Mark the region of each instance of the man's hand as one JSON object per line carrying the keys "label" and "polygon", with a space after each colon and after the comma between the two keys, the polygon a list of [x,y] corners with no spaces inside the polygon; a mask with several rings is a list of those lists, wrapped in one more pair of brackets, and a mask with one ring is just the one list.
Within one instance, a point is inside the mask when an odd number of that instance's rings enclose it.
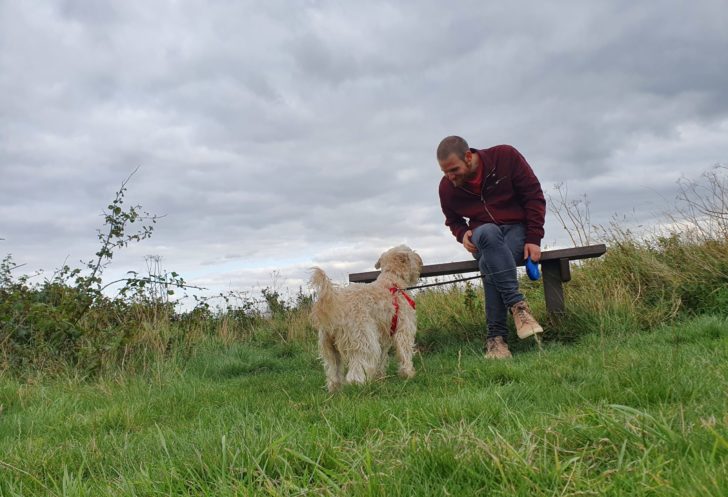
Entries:
{"label": "man's hand", "polygon": [[539,245],[528,243],[524,244],[524,261],[530,256],[533,262],[539,262],[541,254],[541,250]]}
{"label": "man's hand", "polygon": [[472,232],[471,230],[467,230],[463,237],[463,244],[466,250],[467,250],[474,255],[477,251],[477,247],[471,242]]}

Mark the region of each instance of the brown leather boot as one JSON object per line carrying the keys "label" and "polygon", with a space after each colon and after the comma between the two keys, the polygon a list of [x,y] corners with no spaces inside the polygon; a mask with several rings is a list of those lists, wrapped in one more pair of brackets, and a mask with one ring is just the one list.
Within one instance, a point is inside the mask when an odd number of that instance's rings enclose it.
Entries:
{"label": "brown leather boot", "polygon": [[508,346],[503,337],[499,336],[495,337],[486,339],[486,350],[485,357],[488,359],[504,359],[513,357],[512,356],[509,350]]}
{"label": "brown leather boot", "polygon": [[521,339],[525,339],[538,333],[543,333],[543,329],[533,317],[528,305],[524,300],[513,305],[510,310],[513,316],[518,337]]}

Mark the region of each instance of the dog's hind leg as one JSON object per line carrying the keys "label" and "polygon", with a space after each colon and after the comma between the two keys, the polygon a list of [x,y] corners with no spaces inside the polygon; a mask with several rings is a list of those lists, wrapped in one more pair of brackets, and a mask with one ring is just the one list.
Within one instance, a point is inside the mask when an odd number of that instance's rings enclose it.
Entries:
{"label": "dog's hind leg", "polygon": [[319,332],[319,348],[325,371],[327,386],[329,392],[333,392],[339,389],[344,379],[344,366],[339,352],[336,348],[333,337],[323,332]]}

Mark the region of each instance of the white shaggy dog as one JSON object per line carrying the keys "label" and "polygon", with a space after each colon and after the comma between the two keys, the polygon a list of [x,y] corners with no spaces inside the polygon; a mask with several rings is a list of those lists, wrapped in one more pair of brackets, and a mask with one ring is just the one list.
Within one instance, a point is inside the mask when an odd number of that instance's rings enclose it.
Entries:
{"label": "white shaggy dog", "polygon": [[[375,266],[381,273],[375,281],[368,284],[354,283],[344,287],[335,287],[321,268],[314,268],[310,283],[319,295],[312,308],[311,319],[319,334],[319,348],[325,371],[328,390],[332,392],[338,389],[342,383],[363,383],[376,377],[384,376],[388,360],[388,351],[393,344],[399,363],[399,374],[410,379],[415,373],[412,362],[416,329],[416,318],[414,302],[403,290],[417,282],[422,266],[422,258],[407,246],[401,245],[384,252]],[[344,375],[346,366],[349,371]]]}

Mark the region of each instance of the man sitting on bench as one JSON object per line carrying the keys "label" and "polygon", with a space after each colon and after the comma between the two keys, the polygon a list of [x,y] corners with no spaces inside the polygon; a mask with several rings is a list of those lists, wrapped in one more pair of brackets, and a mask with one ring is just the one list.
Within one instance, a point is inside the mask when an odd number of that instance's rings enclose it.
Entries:
{"label": "man sitting on bench", "polygon": [[437,159],[444,175],[439,186],[439,197],[446,224],[456,238],[478,261],[484,284],[487,331],[485,358],[511,358],[506,340],[508,309],[512,313],[518,336],[523,339],[544,331],[533,317],[523,295],[519,290],[516,267],[518,263],[530,256],[532,261],[538,262],[541,254],[540,243],[544,235],[545,199],[539,182],[525,158],[512,146],[501,145],[481,150],[471,149],[462,137],[450,136],[442,140],[437,150]]}

